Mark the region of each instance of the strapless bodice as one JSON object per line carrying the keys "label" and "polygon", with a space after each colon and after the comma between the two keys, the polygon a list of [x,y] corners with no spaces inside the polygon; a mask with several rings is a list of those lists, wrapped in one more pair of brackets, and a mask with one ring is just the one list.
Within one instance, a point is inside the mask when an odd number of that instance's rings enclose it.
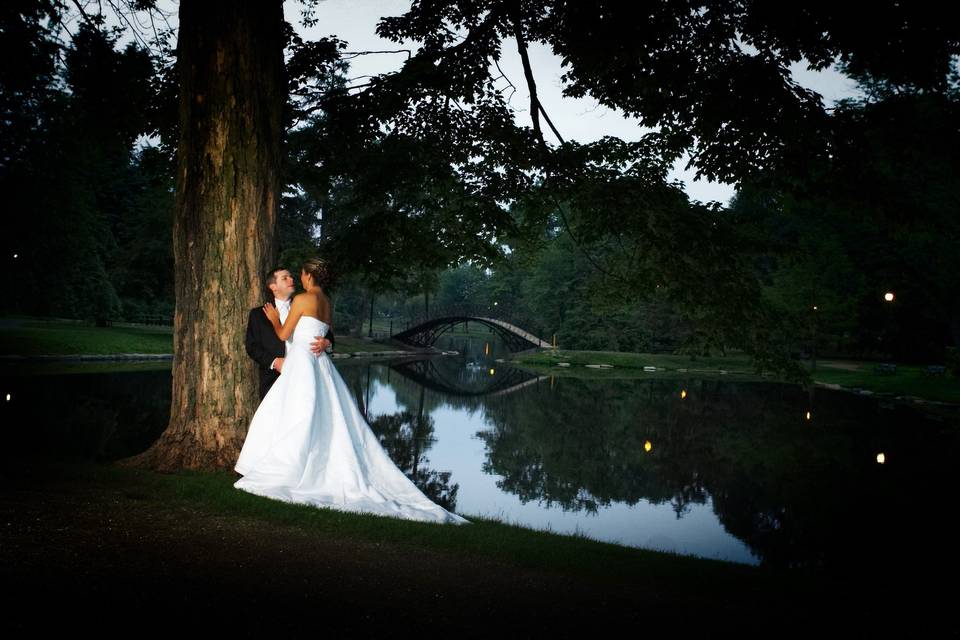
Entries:
{"label": "strapless bodice", "polygon": [[316,336],[325,336],[329,328],[326,323],[316,318],[308,316],[301,316],[299,319],[291,337],[291,344],[297,346],[302,346],[309,348],[310,343],[312,343]]}

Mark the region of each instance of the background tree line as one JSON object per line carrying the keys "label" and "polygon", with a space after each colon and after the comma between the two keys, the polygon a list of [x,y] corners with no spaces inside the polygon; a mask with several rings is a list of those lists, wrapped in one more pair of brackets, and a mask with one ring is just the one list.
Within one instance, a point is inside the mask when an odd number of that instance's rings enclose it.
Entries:
{"label": "background tree line", "polygon": [[[748,269],[760,284],[762,295],[782,320],[788,346],[794,355],[897,359],[908,362],[940,362],[954,357],[960,342],[960,202],[960,158],[960,92],[955,80],[944,93],[899,90],[875,79],[861,78],[862,98],[841,101],[834,111],[830,156],[804,166],[803,182],[772,175],[745,184],[718,216],[730,231],[721,249],[747,258]],[[642,290],[631,290],[608,271],[628,256],[627,231],[619,238],[590,234],[596,230],[597,218],[571,209],[568,228],[555,216],[543,230],[504,239],[514,249],[498,260],[491,271],[468,263],[441,273],[435,287],[435,304],[440,306],[474,302],[486,306],[498,301],[522,316],[536,318],[546,338],[555,333],[564,348],[640,351],[670,350],[696,343],[696,320],[651,279]],[[415,315],[421,296],[382,301],[380,315]],[[690,278],[708,278],[701,265],[689,264]],[[688,211],[699,205],[679,200]],[[895,294],[893,303],[883,299],[887,291]],[[640,268],[630,274],[639,283]]]}
{"label": "background tree line", "polygon": [[[546,149],[539,117],[531,130],[520,126],[478,75],[452,79],[453,58],[440,58],[434,69],[412,60],[405,72],[374,80],[363,95],[347,93],[343,43],[335,38],[305,43],[287,24],[285,49],[289,95],[285,112],[284,190],[278,221],[278,262],[292,266],[318,249],[336,260],[343,276],[337,292],[338,323],[354,329],[371,316],[414,316],[422,309],[466,301],[507,306],[568,348],[639,350],[710,349],[736,343],[808,353],[942,359],[945,346],[960,344],[960,287],[957,280],[957,79],[955,59],[946,72],[923,61],[937,52],[917,49],[910,68],[887,54],[858,58],[859,42],[841,65],[865,90],[865,99],[841,103],[830,114],[810,111],[811,96],[798,92],[806,138],[779,129],[776,149],[755,142],[738,155],[705,131],[698,142],[702,168],[711,177],[738,180],[739,194],[726,208],[692,202],[664,176],[671,157],[690,143],[680,122],[634,144],[612,139]],[[67,40],[62,37],[63,2],[7,3],[1,14],[5,60],[17,60],[1,71],[3,161],[0,176],[12,215],[4,242],[9,267],[3,311],[101,320],[171,314],[173,307],[172,221],[176,127],[175,50],[122,43],[120,30],[105,28],[102,17],[79,21]],[[594,76],[580,75],[609,104],[638,110],[654,98],[622,91],[626,68],[615,65]],[[532,33],[582,58],[589,48],[561,24],[543,25],[534,7],[520,20]],[[457,51],[461,71],[482,55],[482,28],[508,18],[492,5],[492,13],[456,16],[478,29]],[[384,22],[384,34],[425,36],[430,28],[422,11]],[[717,88],[702,87],[716,101],[691,114],[687,127],[707,126],[725,105]],[[802,33],[778,32],[778,39],[800,41],[815,64],[837,43],[815,44]],[[22,295],[22,285],[57,276],[59,296]],[[736,68],[743,76],[742,95],[765,92],[760,69]],[[616,30],[617,25],[595,15],[582,17],[585,29]],[[667,92],[679,89],[654,65],[651,79]],[[474,105],[458,105],[457,93],[477,89]],[[686,100],[678,96],[657,106],[664,114]],[[422,101],[401,100],[414,90],[426,92]],[[881,301],[887,290],[897,293],[894,305]],[[742,64],[717,57],[712,64]]]}
{"label": "background tree line", "polygon": [[172,218],[172,177],[170,167],[158,149],[137,144],[142,135],[151,134],[156,110],[156,63],[146,51],[134,45],[118,46],[119,33],[81,23],[67,47],[57,42],[58,12],[46,3],[8,3],[1,11],[4,66],[0,86],[2,165],[0,169],[0,187],[5,195],[8,231],[2,240],[9,275],[4,280],[4,312],[102,320],[152,314],[171,315],[173,306],[173,265],[170,241]]}

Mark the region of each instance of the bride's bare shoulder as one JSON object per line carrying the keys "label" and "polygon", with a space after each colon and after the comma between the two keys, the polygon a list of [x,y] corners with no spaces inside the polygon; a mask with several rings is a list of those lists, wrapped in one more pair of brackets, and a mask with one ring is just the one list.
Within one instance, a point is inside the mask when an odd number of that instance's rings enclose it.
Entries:
{"label": "bride's bare shoulder", "polygon": [[330,300],[326,293],[322,291],[318,293],[318,311],[321,315],[321,319],[322,319],[329,324],[331,319],[330,316],[332,305]]}
{"label": "bride's bare shoulder", "polygon": [[313,306],[317,304],[318,300],[317,296],[309,292],[301,292],[294,297],[293,302],[299,305]]}

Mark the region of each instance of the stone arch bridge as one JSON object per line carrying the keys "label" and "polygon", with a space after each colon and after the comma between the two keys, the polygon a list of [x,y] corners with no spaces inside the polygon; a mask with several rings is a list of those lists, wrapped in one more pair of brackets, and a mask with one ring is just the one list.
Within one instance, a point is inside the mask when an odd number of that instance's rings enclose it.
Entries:
{"label": "stone arch bridge", "polygon": [[504,342],[512,353],[533,348],[543,348],[551,346],[550,342],[539,337],[526,328],[534,325],[522,317],[518,317],[499,305],[459,305],[457,306],[436,308],[427,315],[413,319],[405,330],[393,334],[391,338],[417,347],[431,347],[441,335],[455,326],[467,322],[478,322],[491,328]]}

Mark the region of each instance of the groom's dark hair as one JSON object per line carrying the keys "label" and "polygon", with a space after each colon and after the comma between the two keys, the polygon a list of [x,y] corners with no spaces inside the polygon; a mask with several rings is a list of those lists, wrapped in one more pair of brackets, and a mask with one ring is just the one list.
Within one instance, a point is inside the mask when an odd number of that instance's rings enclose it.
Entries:
{"label": "groom's dark hair", "polygon": [[265,281],[265,292],[268,298],[273,295],[273,293],[268,286],[276,283],[276,275],[278,271],[285,270],[289,271],[288,267],[282,266],[276,266],[268,272]]}

